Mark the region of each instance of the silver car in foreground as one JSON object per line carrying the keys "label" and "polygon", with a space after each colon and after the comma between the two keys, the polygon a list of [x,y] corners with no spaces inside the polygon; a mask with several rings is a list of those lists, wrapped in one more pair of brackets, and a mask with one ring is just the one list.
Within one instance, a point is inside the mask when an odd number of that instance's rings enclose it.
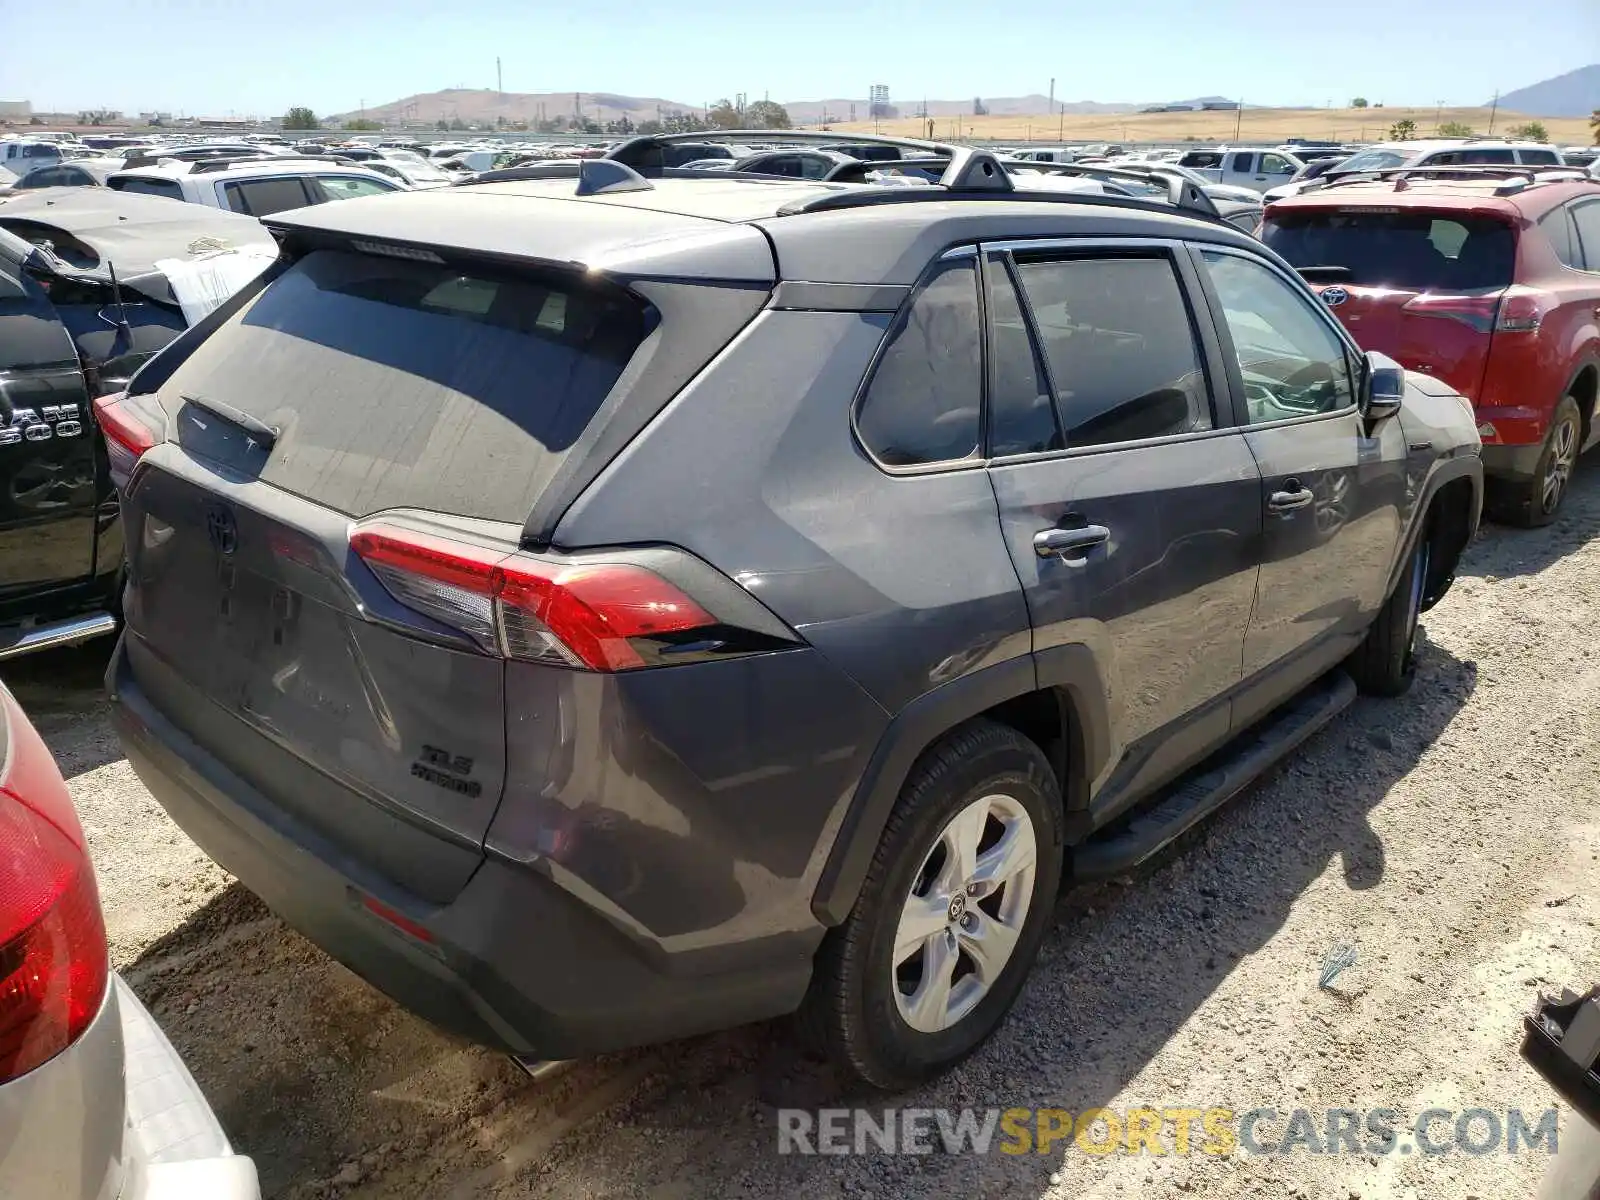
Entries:
{"label": "silver car in foreground", "polygon": [[138,998],[109,968],[106,939],[92,866],[67,789],[46,746],[9,692],[0,684],[0,1198],[25,1200],[259,1200],[256,1168],[248,1157],[235,1155],[208,1104],[176,1052]]}

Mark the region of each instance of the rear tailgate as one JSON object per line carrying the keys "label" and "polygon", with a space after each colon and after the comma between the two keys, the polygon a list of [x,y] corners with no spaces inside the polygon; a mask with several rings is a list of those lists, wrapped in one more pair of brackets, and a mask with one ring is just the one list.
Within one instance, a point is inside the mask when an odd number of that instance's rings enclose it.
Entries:
{"label": "rear tailgate", "polygon": [[[646,333],[647,307],[618,288],[569,274],[531,274],[321,249],[300,260],[183,361],[155,394],[132,398],[166,423],[166,439],[144,455],[123,500],[132,568],[128,608],[128,659],[134,680],[166,717],[293,818],[421,897],[442,902],[456,894],[481,859],[481,844],[503,790],[505,767],[504,662],[464,635],[402,605],[349,549],[351,526],[374,513],[431,513],[423,520],[455,537],[515,550],[525,516],[618,379]],[[518,734],[534,743],[549,731],[533,727]]]}
{"label": "rear tailgate", "polygon": [[[386,609],[382,591],[345,568],[346,519],[260,483],[238,483],[172,445],[152,450],[124,500],[132,572],[127,609],[129,664],[136,682],[164,715],[234,772],[331,843],[427,899],[446,901],[459,890],[479,861],[478,847],[504,785],[503,670],[500,661],[462,649],[430,645],[368,619]],[[467,768],[460,774],[437,774],[428,763],[442,751]]]}
{"label": "rear tailgate", "polygon": [[1407,368],[1432,375],[1470,398],[1479,394],[1501,298],[1513,278],[1517,234],[1505,215],[1498,211],[1330,203],[1313,206],[1299,202],[1267,210],[1262,239],[1297,268],[1343,268],[1347,277],[1313,286],[1364,349],[1386,353]]}

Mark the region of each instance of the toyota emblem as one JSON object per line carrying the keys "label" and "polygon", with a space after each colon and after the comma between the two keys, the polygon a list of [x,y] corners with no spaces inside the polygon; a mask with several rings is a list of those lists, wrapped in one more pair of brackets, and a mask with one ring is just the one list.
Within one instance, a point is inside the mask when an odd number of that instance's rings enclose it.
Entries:
{"label": "toyota emblem", "polygon": [[1321,293],[1321,299],[1330,308],[1337,307],[1345,303],[1349,297],[1347,290],[1338,286],[1331,286],[1324,289]]}
{"label": "toyota emblem", "polygon": [[233,554],[237,547],[238,532],[235,517],[228,508],[217,506],[209,511],[206,518],[206,526],[209,539],[214,548],[221,554],[225,556]]}

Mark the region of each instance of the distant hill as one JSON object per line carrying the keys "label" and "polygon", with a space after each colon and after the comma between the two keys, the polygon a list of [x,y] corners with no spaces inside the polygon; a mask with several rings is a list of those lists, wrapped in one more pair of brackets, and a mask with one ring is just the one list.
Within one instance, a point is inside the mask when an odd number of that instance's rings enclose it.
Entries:
{"label": "distant hill", "polygon": [[[357,112],[333,114],[332,119],[343,120],[360,116],[395,124],[459,119],[469,124],[493,124],[500,116],[510,123],[573,115],[578,104],[586,116],[604,122],[626,117],[635,122],[656,119],[660,112],[700,111],[701,106],[654,97],[638,97],[609,93],[503,93],[488,89],[447,89],[406,97]],[[1115,114],[1135,111],[1136,105],[1077,101],[1060,103],[1052,111],[1048,96],[1037,94],[1018,97],[981,97],[989,113],[999,116],[1044,114],[1064,109],[1068,114]],[[848,121],[853,107],[858,120],[869,120],[869,106],[865,97],[786,102],[785,106],[795,124],[816,124],[826,115],[834,121]],[[950,117],[973,114],[973,100],[927,100],[928,116]],[[901,117],[916,116],[924,101],[901,97],[892,102]]]}
{"label": "distant hill", "polygon": [[334,119],[341,120],[362,116],[389,124],[459,119],[468,124],[493,124],[501,116],[508,122],[531,121],[559,116],[572,117],[580,106],[583,116],[604,122],[626,117],[635,122],[656,119],[660,112],[698,111],[699,106],[652,97],[638,97],[607,93],[530,93],[498,92],[492,89],[447,89],[411,96],[356,112],[335,114]]}
{"label": "distant hill", "polygon": [[1498,101],[1502,108],[1537,116],[1560,117],[1585,117],[1600,108],[1600,64],[1595,64],[1501,95]]}

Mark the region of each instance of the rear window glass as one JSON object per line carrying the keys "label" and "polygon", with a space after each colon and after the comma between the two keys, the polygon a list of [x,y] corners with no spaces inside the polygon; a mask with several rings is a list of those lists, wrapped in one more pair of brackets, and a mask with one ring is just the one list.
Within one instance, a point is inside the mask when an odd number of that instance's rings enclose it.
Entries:
{"label": "rear window glass", "polygon": [[234,211],[259,217],[306,206],[310,202],[300,177],[290,176],[224,184],[224,190],[229,207]]}
{"label": "rear window glass", "polygon": [[221,401],[282,431],[261,475],[264,481],[356,517],[403,505],[478,518],[522,522],[648,332],[648,311],[628,294],[567,275],[511,275],[324,249],[302,259],[195,350],[161,389],[164,406],[175,413],[186,395]]}
{"label": "rear window glass", "polygon": [[126,192],[182,199],[182,188],[178,181],[138,177],[113,178],[109,181],[110,188]]}
{"label": "rear window glass", "polygon": [[1309,210],[1269,212],[1263,228],[1263,240],[1295,267],[1343,267],[1350,271],[1348,282],[1360,285],[1384,285],[1421,291],[1449,291],[1499,288],[1511,284],[1516,240],[1510,226],[1492,218],[1450,213]]}

